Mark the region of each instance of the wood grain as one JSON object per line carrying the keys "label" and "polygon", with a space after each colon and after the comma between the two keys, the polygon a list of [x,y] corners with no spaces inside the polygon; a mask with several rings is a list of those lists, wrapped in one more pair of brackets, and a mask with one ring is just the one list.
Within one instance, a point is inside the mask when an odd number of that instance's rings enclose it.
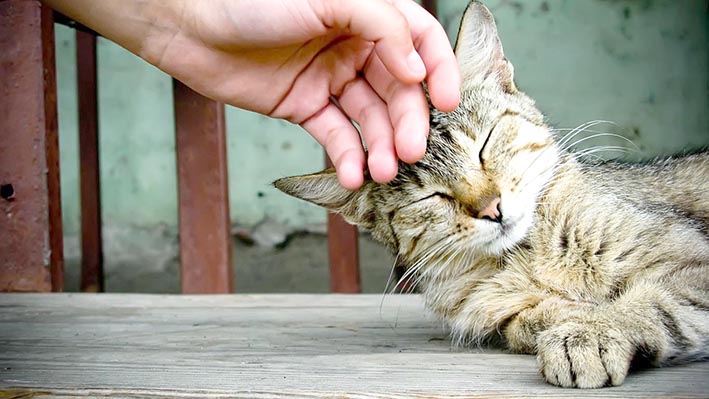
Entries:
{"label": "wood grain", "polygon": [[703,363],[664,369],[654,369],[632,374],[624,386],[591,391],[558,389],[542,382],[533,356],[504,354],[500,351],[452,347],[439,323],[427,315],[418,296],[398,295],[383,297],[376,295],[258,295],[174,296],[101,294],[0,294],[0,398],[40,396],[50,398],[99,397],[123,398],[168,397],[212,398],[337,397],[365,398],[458,397],[630,398],[677,397],[705,397],[709,389],[709,364]]}

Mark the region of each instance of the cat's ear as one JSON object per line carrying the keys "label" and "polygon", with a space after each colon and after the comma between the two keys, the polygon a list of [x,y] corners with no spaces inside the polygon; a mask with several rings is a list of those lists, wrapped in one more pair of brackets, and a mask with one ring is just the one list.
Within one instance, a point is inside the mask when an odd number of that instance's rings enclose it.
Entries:
{"label": "cat's ear", "polygon": [[342,187],[339,183],[335,172],[332,168],[321,172],[307,175],[287,177],[274,181],[274,187],[287,194],[323,207],[342,216],[350,223],[369,229],[373,228],[374,216],[374,210],[367,197],[372,185],[371,181],[367,181],[363,187],[357,190],[349,190]]}
{"label": "cat's ear", "polygon": [[471,1],[464,14],[458,34],[455,49],[455,54],[460,67],[464,83],[480,82],[491,75],[497,79],[504,91],[511,93],[515,92],[516,88],[513,81],[513,65],[505,58],[501,42],[499,38],[493,15],[484,5],[477,1]]}

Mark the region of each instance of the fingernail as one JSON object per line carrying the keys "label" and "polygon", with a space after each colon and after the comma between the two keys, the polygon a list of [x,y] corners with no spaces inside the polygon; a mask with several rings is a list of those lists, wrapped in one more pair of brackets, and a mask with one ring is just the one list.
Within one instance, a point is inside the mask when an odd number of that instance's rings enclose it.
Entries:
{"label": "fingernail", "polygon": [[427,145],[427,134],[416,129],[411,129],[407,128],[403,123],[398,131],[401,132],[397,137],[396,148],[398,157],[404,162],[412,164],[419,161],[423,158]]}
{"label": "fingernail", "polygon": [[407,60],[408,65],[409,69],[413,72],[418,76],[422,78],[426,76],[426,70],[425,65],[422,60],[418,53],[413,49],[412,52],[408,55]]}
{"label": "fingernail", "polygon": [[349,190],[354,190],[359,188],[363,183],[363,165],[357,165],[357,163],[345,160],[336,168],[339,182],[345,188]]}
{"label": "fingernail", "polygon": [[397,160],[392,147],[392,152],[388,153],[379,151],[371,154],[368,160],[369,171],[372,179],[378,183],[387,183],[395,177],[398,171]]}

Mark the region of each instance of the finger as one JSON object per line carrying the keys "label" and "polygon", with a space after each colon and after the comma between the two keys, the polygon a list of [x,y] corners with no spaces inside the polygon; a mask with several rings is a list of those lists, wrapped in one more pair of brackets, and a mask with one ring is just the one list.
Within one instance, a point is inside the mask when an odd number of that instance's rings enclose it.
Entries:
{"label": "finger", "polygon": [[365,67],[365,76],[369,84],[386,103],[390,120],[394,129],[394,140],[397,157],[407,163],[414,163],[420,160],[425,152],[429,126],[429,109],[423,89],[420,84],[404,84],[393,77],[386,69],[378,56],[374,55]]}
{"label": "finger", "polygon": [[317,2],[311,2],[318,16],[327,29],[332,27],[346,29],[352,34],[358,36],[365,40],[375,43],[375,51],[381,58],[383,63],[390,73],[398,79],[407,83],[421,82],[426,77],[426,68],[421,58],[414,48],[408,23],[404,15],[388,1],[382,0],[322,0]]}
{"label": "finger", "polygon": [[339,98],[339,103],[345,113],[358,123],[361,129],[368,151],[367,161],[370,174],[373,180],[379,183],[387,183],[395,177],[398,170],[398,166],[394,143],[394,134],[385,103],[375,92],[363,78],[358,78],[346,86]]}
{"label": "finger", "polygon": [[440,23],[427,11],[417,4],[409,0],[395,0],[394,4],[407,19],[415,47],[420,55],[426,67],[428,89],[432,104],[438,109],[445,112],[449,112],[456,108],[460,100],[461,77],[459,67],[446,33]]}
{"label": "finger", "polygon": [[359,188],[363,183],[364,155],[359,134],[350,121],[332,102],[300,125],[305,129],[325,148],[327,153],[336,169],[339,182],[345,188],[352,190]]}

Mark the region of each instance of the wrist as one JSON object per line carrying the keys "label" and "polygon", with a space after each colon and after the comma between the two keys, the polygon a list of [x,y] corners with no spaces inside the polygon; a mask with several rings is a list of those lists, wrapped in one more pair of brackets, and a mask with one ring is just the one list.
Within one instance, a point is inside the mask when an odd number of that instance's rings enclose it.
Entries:
{"label": "wrist", "polygon": [[188,14],[189,1],[173,0],[165,2],[158,0],[139,1],[142,5],[138,19],[141,33],[130,39],[135,48],[129,50],[153,65],[159,65],[170,43],[180,36],[184,26],[189,18]]}
{"label": "wrist", "polygon": [[98,2],[94,0],[41,0],[47,5],[70,18],[90,28],[139,56],[152,64],[158,63],[164,50],[170,41],[178,34],[184,22],[186,0],[173,0],[165,2],[157,0],[105,0]]}

